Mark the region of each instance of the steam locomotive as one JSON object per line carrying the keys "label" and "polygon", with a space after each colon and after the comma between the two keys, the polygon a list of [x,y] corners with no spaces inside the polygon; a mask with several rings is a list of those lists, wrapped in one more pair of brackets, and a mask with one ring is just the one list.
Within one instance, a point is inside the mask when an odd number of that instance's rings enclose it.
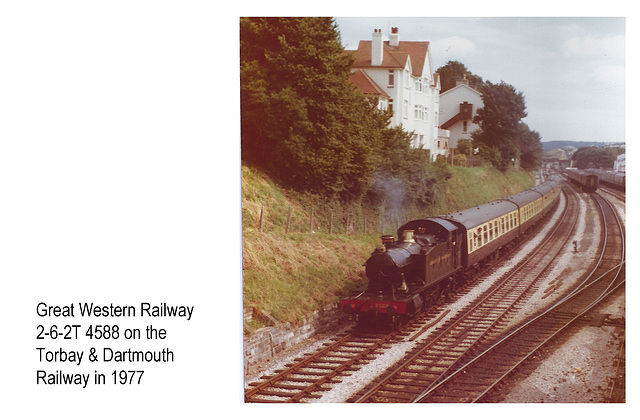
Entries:
{"label": "steam locomotive", "polygon": [[358,327],[394,328],[449,294],[484,264],[495,258],[548,213],[561,193],[561,180],[556,178],[521,193],[465,210],[436,217],[410,221],[398,229],[398,240],[389,235],[382,236],[382,245],[375,250],[365,264],[365,271],[369,282],[365,289],[341,301],[342,310],[353,317]]}

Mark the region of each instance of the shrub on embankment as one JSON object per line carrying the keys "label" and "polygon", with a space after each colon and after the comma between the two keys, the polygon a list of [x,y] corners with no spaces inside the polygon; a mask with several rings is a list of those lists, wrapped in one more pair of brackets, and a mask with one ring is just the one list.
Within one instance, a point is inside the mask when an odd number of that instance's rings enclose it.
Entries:
{"label": "shrub on embankment", "polygon": [[[369,209],[364,205],[347,204],[328,201],[321,197],[301,194],[282,189],[266,176],[253,168],[242,166],[243,261],[243,302],[245,309],[254,308],[265,311],[279,321],[296,323],[312,312],[338,302],[344,296],[354,289],[365,284],[363,264],[378,243],[380,234],[394,234],[399,225],[414,218],[433,216],[471,207],[530,188],[534,183],[533,177],[525,171],[513,171],[506,174],[491,168],[450,168],[452,177],[439,188],[432,207],[419,209],[412,208],[390,215],[379,209]],[[254,319],[251,323],[254,328],[264,325],[260,319]]]}

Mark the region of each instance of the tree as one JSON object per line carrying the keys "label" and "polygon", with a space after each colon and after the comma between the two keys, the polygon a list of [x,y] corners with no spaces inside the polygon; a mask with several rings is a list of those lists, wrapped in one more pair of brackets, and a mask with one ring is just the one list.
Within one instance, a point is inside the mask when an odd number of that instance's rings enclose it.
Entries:
{"label": "tree", "polygon": [[484,83],[482,78],[470,72],[463,63],[456,61],[450,61],[436,71],[440,75],[441,90],[441,94],[456,86],[456,80],[464,77],[468,80],[470,85],[476,89],[479,89]]}
{"label": "tree", "polygon": [[380,148],[388,129],[389,114],[377,110],[363,94],[355,90],[349,81],[352,59],[343,50],[336,24],[331,18],[242,18],[240,24],[242,160],[259,166],[288,186],[300,190],[321,191],[347,198],[362,194],[371,180],[372,175],[380,160]]}
{"label": "tree", "polygon": [[624,148],[616,147],[607,147],[603,148],[597,147],[581,147],[574,153],[572,158],[576,167],[580,169],[586,169],[591,168],[612,170],[616,158],[619,154],[625,153]]}
{"label": "tree", "polygon": [[[521,133],[520,120],[527,116],[523,92],[516,92],[514,87],[504,82],[496,84],[487,81],[480,90],[483,102],[483,107],[479,109],[473,121],[481,127],[472,134],[475,143],[481,143],[493,150],[492,155],[494,159],[498,158],[497,167],[503,171],[519,157],[520,150],[517,145],[518,138]],[[500,154],[499,159],[496,153]]]}
{"label": "tree", "polygon": [[521,153],[520,159],[521,159],[521,168],[531,171],[536,170],[540,167],[542,160],[543,149],[540,136],[538,132],[530,130],[526,123],[520,122],[520,132],[518,136],[518,142]]}

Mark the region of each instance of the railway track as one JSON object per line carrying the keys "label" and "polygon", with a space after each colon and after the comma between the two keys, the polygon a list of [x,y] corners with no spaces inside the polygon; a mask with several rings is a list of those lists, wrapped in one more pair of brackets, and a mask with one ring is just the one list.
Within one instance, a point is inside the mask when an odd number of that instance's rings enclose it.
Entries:
{"label": "railway track", "polygon": [[412,352],[368,386],[349,399],[349,402],[361,403],[368,402],[411,402],[414,398],[446,377],[468,358],[488,343],[492,343],[500,333],[504,331],[511,317],[517,313],[523,303],[537,288],[548,273],[556,256],[572,235],[579,214],[577,200],[573,194],[569,200],[562,220],[530,256],[507,273],[489,290],[461,311],[456,316],[416,346]]}
{"label": "railway track", "polygon": [[[529,259],[513,268],[483,294],[421,341],[403,359],[349,399],[348,402],[416,402],[435,398],[434,390],[443,390],[446,384],[459,374],[459,369],[512,331],[513,316],[548,274],[558,250],[564,247],[572,232],[578,212],[577,198],[570,194],[566,199],[565,219],[557,224],[555,236],[550,234]],[[341,381],[345,375],[350,375],[375,359],[393,344],[414,341],[449,313],[439,304],[401,330],[387,334],[378,334],[353,331],[324,345],[321,350],[296,360],[280,371],[262,378],[262,382],[251,383],[245,393],[245,402],[313,402]],[[449,300],[457,300],[490,274],[485,273],[462,287]],[[615,255],[604,255],[593,273],[615,264]],[[476,383],[451,385],[459,398],[461,389],[476,387]],[[565,321],[572,310],[559,310],[554,316]],[[499,364],[505,364],[498,356],[486,359]],[[536,344],[541,339],[535,338],[524,339]],[[552,325],[550,330],[558,330],[558,325]],[[624,243],[624,237],[616,243]]]}
{"label": "railway track", "polygon": [[601,211],[603,224],[600,256],[594,268],[573,291],[543,312],[509,333],[453,371],[446,377],[434,384],[411,400],[411,402],[482,402],[500,400],[495,395],[501,384],[517,370],[536,355],[542,348],[578,322],[592,309],[624,285],[625,252],[624,245],[624,228],[612,206],[598,194],[593,193],[593,197]]}
{"label": "railway track", "polygon": [[[354,331],[323,345],[321,350],[305,355],[274,374],[262,377],[260,382],[249,383],[249,389],[245,391],[245,402],[261,403],[266,402],[311,402],[321,397],[323,393],[339,382],[341,376],[350,374],[369,362],[394,343],[414,340],[430,327],[448,315],[448,310],[443,309],[443,303],[455,301],[459,299],[494,273],[496,267],[490,266],[485,268],[481,274],[463,284],[448,296],[443,296],[438,304],[411,321],[400,330],[387,334],[366,333]],[[558,226],[564,225],[558,222]]]}
{"label": "railway track", "polygon": [[358,368],[361,364],[365,363],[379,351],[383,349],[396,333],[386,335],[380,334],[366,334],[351,332],[330,343],[325,343],[322,349],[312,354],[297,360],[272,376],[263,377],[264,381],[250,384],[252,388],[245,392],[245,402],[304,402],[321,396],[319,392],[325,391],[330,384],[338,380],[337,377]]}

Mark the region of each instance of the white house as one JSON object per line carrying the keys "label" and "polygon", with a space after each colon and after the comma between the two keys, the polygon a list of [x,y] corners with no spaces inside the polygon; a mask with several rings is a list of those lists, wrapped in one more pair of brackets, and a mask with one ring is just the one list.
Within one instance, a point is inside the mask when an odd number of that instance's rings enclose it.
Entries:
{"label": "white house", "polygon": [[450,134],[449,145],[452,148],[456,148],[461,139],[471,140],[471,134],[474,130],[479,129],[478,125],[472,122],[473,118],[476,114],[478,109],[483,107],[483,104],[480,92],[469,86],[469,81],[465,78],[456,80],[456,86],[440,94],[440,113],[441,129],[449,130]]}
{"label": "white house", "polygon": [[388,41],[384,40],[380,28],[373,31],[372,40],[361,40],[357,50],[348,52],[352,53],[354,60],[353,69],[366,75],[352,75],[352,81],[360,87],[353,79],[357,78],[370,89],[372,93],[377,94],[386,102],[382,106],[386,106],[393,111],[391,125],[402,126],[407,132],[413,132],[413,147],[426,149],[430,149],[433,159],[438,154],[446,155],[448,149],[446,143],[442,139],[447,133],[439,129],[439,96],[440,86],[438,74],[433,74],[429,46],[427,41],[399,41],[398,28],[393,28]]}
{"label": "white house", "polygon": [[622,172],[626,172],[626,158],[625,154],[622,154],[617,156],[616,160],[614,163],[614,171]]}

